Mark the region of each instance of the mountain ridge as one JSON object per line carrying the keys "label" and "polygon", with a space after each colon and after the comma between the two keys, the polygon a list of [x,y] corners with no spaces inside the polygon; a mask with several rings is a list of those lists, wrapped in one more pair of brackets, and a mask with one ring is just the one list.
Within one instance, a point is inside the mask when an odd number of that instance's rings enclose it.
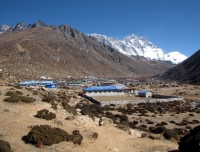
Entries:
{"label": "mountain ridge", "polygon": [[91,75],[101,77],[127,77],[150,76],[167,71],[172,66],[163,62],[156,62],[140,59],[134,59],[121,53],[115,49],[105,44],[98,42],[95,38],[88,36],[81,32],[65,24],[63,24],[57,27],[53,25],[47,26],[40,21],[41,26],[28,26],[26,29],[0,34],[0,69],[7,71],[11,71],[15,75],[24,78],[36,78],[44,75],[56,78],[63,78],[69,76],[78,76]]}
{"label": "mountain ridge", "polygon": [[119,40],[116,38],[107,37],[107,36],[94,33],[96,34],[89,34],[89,35],[94,37],[97,38],[98,41],[111,46],[116,49],[120,52],[127,55],[132,56],[143,56],[148,59],[153,60],[171,61],[174,64],[178,64],[180,63],[187,58],[186,56],[176,51],[177,52],[172,52],[168,53],[163,50],[155,45],[146,38],[144,37],[139,37],[133,34],[132,34],[121,40]]}
{"label": "mountain ridge", "polygon": [[162,79],[171,80],[173,80],[181,82],[196,84],[200,84],[200,50],[199,50],[190,57],[178,65],[167,71],[161,76]]}

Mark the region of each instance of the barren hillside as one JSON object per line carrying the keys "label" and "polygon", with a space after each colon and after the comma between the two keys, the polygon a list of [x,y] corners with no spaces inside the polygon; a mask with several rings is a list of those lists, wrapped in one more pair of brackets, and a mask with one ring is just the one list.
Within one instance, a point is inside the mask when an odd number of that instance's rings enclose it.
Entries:
{"label": "barren hillside", "polygon": [[179,81],[187,83],[198,84],[200,84],[200,50],[199,50],[189,58],[180,64],[169,70],[163,74],[162,78],[167,79]]}
{"label": "barren hillside", "polygon": [[162,62],[135,59],[122,54],[110,47],[98,42],[95,38],[89,37],[82,33],[66,25],[61,25],[58,27],[53,26],[47,27],[36,27],[30,28],[20,31],[16,31],[9,33],[0,34],[0,68],[19,77],[28,78],[37,78],[42,75],[50,76],[56,78],[62,78],[71,75],[73,76],[90,75],[105,77],[119,77],[142,76],[149,76],[164,72],[172,66]]}

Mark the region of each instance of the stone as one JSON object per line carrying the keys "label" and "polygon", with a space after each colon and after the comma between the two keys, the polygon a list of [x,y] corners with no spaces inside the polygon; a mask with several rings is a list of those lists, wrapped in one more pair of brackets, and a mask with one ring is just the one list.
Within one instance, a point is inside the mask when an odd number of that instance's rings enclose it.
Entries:
{"label": "stone", "polygon": [[101,117],[99,121],[99,126],[113,126],[113,120],[109,118],[103,117]]}
{"label": "stone", "polygon": [[196,127],[191,130],[190,129],[190,133],[186,135],[181,138],[179,144],[178,142],[179,147],[179,151],[184,152],[199,152],[200,148],[200,126],[198,126]]}

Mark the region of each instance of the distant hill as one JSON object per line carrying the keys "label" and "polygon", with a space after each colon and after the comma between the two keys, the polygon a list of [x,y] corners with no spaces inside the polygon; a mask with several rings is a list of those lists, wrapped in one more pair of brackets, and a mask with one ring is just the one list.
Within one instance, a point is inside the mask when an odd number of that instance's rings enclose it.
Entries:
{"label": "distant hill", "polygon": [[111,77],[150,76],[164,72],[172,67],[172,65],[159,61],[151,61],[144,59],[130,57],[123,54],[109,46],[99,42],[95,38],[86,35],[75,29],[69,26],[64,24],[57,27],[53,25],[48,26],[41,20],[36,23],[27,26],[22,22],[18,23],[15,27],[4,26],[4,29],[9,29],[1,34],[0,35],[0,69],[6,71],[23,78],[37,78],[41,76],[49,76],[55,78],[64,78],[68,76],[80,76],[91,75],[101,77]]}
{"label": "distant hill", "polygon": [[195,84],[200,84],[200,50],[198,50],[198,51],[186,60],[180,64],[165,72],[162,76],[163,79],[176,80],[181,82],[185,82]]}

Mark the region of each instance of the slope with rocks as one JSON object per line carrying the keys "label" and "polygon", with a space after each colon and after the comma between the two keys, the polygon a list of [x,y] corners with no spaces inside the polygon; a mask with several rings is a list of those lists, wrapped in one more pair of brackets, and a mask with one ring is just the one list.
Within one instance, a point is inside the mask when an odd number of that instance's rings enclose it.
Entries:
{"label": "slope with rocks", "polygon": [[162,75],[162,78],[165,79],[174,80],[178,81],[191,83],[196,84],[200,84],[200,50],[198,50],[198,51],[186,60],[180,64],[169,70]]}
{"label": "slope with rocks", "polygon": [[38,23],[30,25],[25,28],[23,23],[18,24],[14,29],[19,29],[12,32],[6,33],[0,35],[0,68],[17,76],[25,78],[37,78],[42,75],[50,76],[56,78],[62,78],[70,75],[75,76],[90,75],[102,77],[119,77],[142,76],[150,76],[167,70],[172,67],[172,66],[163,62],[149,61],[148,60],[134,59],[128,56],[122,54],[110,46],[100,43],[94,38],[86,35],[67,25],[53,26],[48,26],[40,20]]}
{"label": "slope with rocks", "polygon": [[172,52],[168,53],[163,50],[155,45],[144,37],[139,37],[132,34],[122,40],[118,40],[117,38],[111,38],[104,35],[96,34],[96,33],[94,34],[90,34],[90,36],[97,38],[97,40],[112,47],[116,49],[120,52],[127,55],[132,56],[143,56],[148,59],[153,60],[171,61],[173,64],[177,64],[180,63],[187,58],[186,56],[178,52]]}

